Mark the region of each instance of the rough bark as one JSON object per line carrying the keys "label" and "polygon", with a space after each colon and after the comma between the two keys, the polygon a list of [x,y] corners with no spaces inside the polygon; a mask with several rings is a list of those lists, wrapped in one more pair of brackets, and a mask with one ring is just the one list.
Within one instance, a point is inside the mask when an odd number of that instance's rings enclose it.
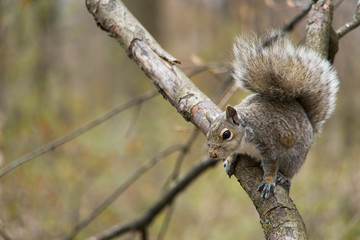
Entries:
{"label": "rough bark", "polygon": [[272,195],[266,200],[262,198],[256,188],[262,183],[263,172],[259,165],[254,164],[254,160],[247,156],[239,156],[240,158],[235,169],[235,175],[241,185],[247,193],[254,204],[258,212],[264,233],[266,239],[307,239],[306,227],[300,214],[292,200],[289,196],[289,189],[287,189],[282,185],[277,185],[274,195]]}
{"label": "rough bark", "polygon": [[[107,32],[121,44],[131,59],[133,59],[150,79],[162,94],[178,111],[186,120],[191,122],[206,134],[210,125],[206,119],[206,113],[211,119],[220,112],[219,108],[191,82],[177,66],[178,61],[164,50],[160,46],[131,14],[120,0],[86,0],[86,4],[89,11],[94,17],[98,25]],[[236,167],[236,177],[253,202],[259,214],[266,239],[307,239],[305,225],[295,205],[289,196],[288,191],[281,186],[277,187],[275,194],[268,199],[261,198],[257,188],[260,184],[263,174],[260,166],[253,166],[253,161],[247,157],[243,157]],[[332,17],[328,13],[331,9],[331,1],[318,1],[317,6],[313,8],[308,25],[307,36],[307,45],[325,56],[328,55],[330,27]],[[239,215],[243,206],[239,206]]]}
{"label": "rough bark", "polygon": [[307,25],[307,29],[306,46],[310,48],[319,53],[326,58],[328,57],[329,47],[330,41],[333,7],[331,0],[319,0],[313,5],[308,17]]}
{"label": "rough bark", "polygon": [[186,76],[176,65],[179,61],[162,49],[159,45],[140,23],[136,20],[121,1],[111,0],[87,0],[86,5],[90,13],[94,16],[95,20],[100,28],[107,32],[118,41],[128,54],[139,66],[152,81],[159,91],[178,111],[187,121],[191,121],[205,134],[209,124],[205,117],[205,112],[209,112],[209,115],[214,115],[220,111],[218,107],[201,92]]}

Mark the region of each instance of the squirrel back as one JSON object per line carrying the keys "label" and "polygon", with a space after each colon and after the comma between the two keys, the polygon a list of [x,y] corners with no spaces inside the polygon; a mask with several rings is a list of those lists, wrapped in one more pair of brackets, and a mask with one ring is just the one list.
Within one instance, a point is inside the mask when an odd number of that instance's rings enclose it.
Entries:
{"label": "squirrel back", "polygon": [[269,98],[273,98],[286,101],[295,99],[302,105],[313,127],[314,133],[318,133],[325,122],[330,116],[334,110],[339,81],[336,73],[329,62],[323,58],[317,53],[304,47],[294,47],[286,36],[279,37],[275,31],[267,37],[267,44],[263,44],[261,39],[238,37],[234,45],[234,52],[235,58],[233,62],[234,71],[233,76],[239,86],[252,92],[260,94]]}

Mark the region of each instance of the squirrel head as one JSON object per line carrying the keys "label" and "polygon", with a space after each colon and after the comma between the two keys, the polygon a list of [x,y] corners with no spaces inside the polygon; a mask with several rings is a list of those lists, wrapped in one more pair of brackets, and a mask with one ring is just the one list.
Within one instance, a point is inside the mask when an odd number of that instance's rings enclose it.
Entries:
{"label": "squirrel head", "polygon": [[218,159],[225,159],[234,153],[241,146],[241,142],[243,138],[244,134],[244,127],[241,119],[238,114],[236,109],[231,106],[227,106],[226,111],[218,116],[212,121],[210,122],[210,126],[209,131],[207,135],[208,153],[211,158]]}

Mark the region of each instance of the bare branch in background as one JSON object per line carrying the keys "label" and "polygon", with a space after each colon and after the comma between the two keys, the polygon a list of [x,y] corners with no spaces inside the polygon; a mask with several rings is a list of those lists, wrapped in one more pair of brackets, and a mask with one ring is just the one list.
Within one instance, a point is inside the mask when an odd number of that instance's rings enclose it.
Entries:
{"label": "bare branch in background", "polygon": [[135,107],[134,112],[132,116],[126,131],[125,136],[126,137],[128,137],[131,133],[132,130],[137,120],[141,110],[142,106],[142,102],[140,103]]}
{"label": "bare branch in background", "polygon": [[168,208],[164,219],[158,235],[157,240],[161,240],[165,238],[166,233],[170,223],[172,215],[174,211],[175,207],[174,203],[168,207]]}
{"label": "bare branch in background", "polygon": [[[173,172],[168,180],[165,185],[164,189],[168,189],[169,184],[174,181],[177,181],[180,171],[183,160],[189,151],[199,133],[199,129],[195,129],[189,138],[189,140],[182,146],[180,145],[172,146],[161,152],[154,158],[150,160],[142,166],[124,183],[118,188],[107,198],[100,204],[82,221],[73,228],[73,230],[63,239],[72,239],[83,229],[92,221],[104,210],[118,198],[127,188],[144,174],[148,170],[156,164],[159,160],[172,153],[176,151],[181,151],[177,159]],[[174,208],[173,202],[169,209],[164,225],[161,235],[164,235],[166,227],[170,220],[172,211]],[[140,102],[133,118],[131,122],[134,122],[136,119],[140,110],[142,101]],[[223,85],[228,85],[228,82]],[[220,92],[224,91],[222,88]],[[198,74],[197,72],[192,75]]]}
{"label": "bare branch in background", "polygon": [[179,145],[175,145],[170,147],[159,153],[153,158],[148,161],[143,165],[138,168],[135,173],[134,173],[120,186],[108,197],[91,212],[86,218],[76,225],[73,229],[63,240],[68,240],[72,239],[83,229],[111,204],[128,188],[147,171],[151,168],[162,159],[168,155],[180,150],[185,147]]}
{"label": "bare branch in background", "polygon": [[265,46],[269,44],[273,39],[284,35],[287,33],[291,32],[298,23],[308,14],[312,7],[318,0],[314,0],[309,4],[297,15],[291,20],[282,27],[277,35],[272,37],[273,38],[266,39],[263,43]]}
{"label": "bare branch in background", "polygon": [[77,129],[72,132],[53,141],[19,158],[14,160],[9,164],[1,169],[0,170],[0,179],[5,175],[16,168],[25,163],[49,151],[53,150],[63,144],[83,134],[89,130],[109,119],[113,117],[119,113],[133,106],[141,103],[157,95],[157,91],[150,91],[146,93],[129,101],[126,103],[116,107],[103,115],[97,118]]}
{"label": "bare branch in background", "polygon": [[356,7],[355,12],[353,16],[352,21],[351,21],[347,23],[342,27],[336,31],[336,33],[338,37],[338,39],[342,38],[344,36],[348,33],[356,28],[360,25],[360,0],[358,0]]}
{"label": "bare branch in background", "polygon": [[[3,230],[2,226],[0,226],[0,237],[1,237],[5,240],[12,240],[12,238]],[[1,220],[0,223],[1,224]]]}
{"label": "bare branch in background", "polygon": [[285,24],[281,30],[284,32],[288,32],[292,31],[296,24],[298,24],[308,13],[311,9],[312,5],[316,3],[317,1],[318,0],[314,0],[306,7],[296,16],[290,21],[286,24]]}
{"label": "bare branch in background", "polygon": [[111,239],[122,235],[129,232],[136,231],[142,231],[148,228],[149,224],[151,224],[155,217],[166,207],[173,202],[176,197],[197,178],[203,173],[210,168],[215,166],[218,161],[213,159],[206,158],[192,168],[180,179],[178,183],[171,188],[159,200],[140,217],[130,222],[123,224],[116,225],[110,228],[95,236],[89,238],[89,240],[100,240]]}
{"label": "bare branch in background", "polygon": [[[333,63],[335,58],[335,56],[339,48],[339,40],[348,33],[355,29],[356,28],[360,25],[360,0],[358,0],[356,7],[355,12],[351,21],[347,23],[342,27],[336,31],[332,28],[331,29],[329,43],[328,59]],[[334,8],[339,6],[342,2],[340,0]]]}

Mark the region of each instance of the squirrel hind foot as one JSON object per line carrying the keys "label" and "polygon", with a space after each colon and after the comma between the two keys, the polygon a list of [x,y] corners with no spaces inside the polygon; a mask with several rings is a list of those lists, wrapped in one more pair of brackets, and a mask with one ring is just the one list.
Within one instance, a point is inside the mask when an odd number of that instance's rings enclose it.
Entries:
{"label": "squirrel hind foot", "polygon": [[291,186],[291,183],[289,179],[287,178],[279,172],[278,171],[276,178],[276,185],[278,184],[282,184],[286,186],[288,188],[292,187]]}
{"label": "squirrel hind foot", "polygon": [[276,176],[276,178],[274,182],[267,183],[264,179],[256,191],[261,192],[261,197],[267,199],[271,196],[270,195],[274,193],[275,188],[278,184],[282,184],[286,186],[288,188],[290,188],[291,184],[290,180],[288,180],[285,176],[278,172]]}

